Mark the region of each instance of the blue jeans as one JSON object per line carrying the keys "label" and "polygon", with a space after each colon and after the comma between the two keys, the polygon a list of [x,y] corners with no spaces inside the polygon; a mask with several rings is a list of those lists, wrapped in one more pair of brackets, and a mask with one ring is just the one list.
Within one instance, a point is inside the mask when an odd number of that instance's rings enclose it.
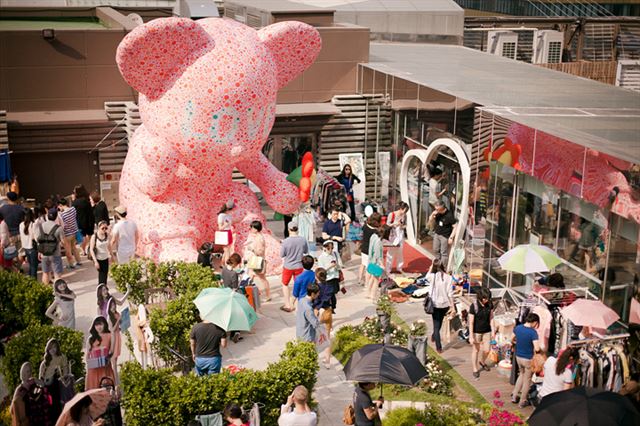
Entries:
{"label": "blue jeans", "polygon": [[198,376],[202,376],[211,374],[215,374],[219,373],[221,369],[222,357],[220,356],[216,356],[212,357],[195,357],[195,371]]}
{"label": "blue jeans", "polygon": [[38,253],[36,249],[25,249],[25,256],[27,260],[29,267],[29,276],[34,277],[32,278],[37,278],[38,262]]}

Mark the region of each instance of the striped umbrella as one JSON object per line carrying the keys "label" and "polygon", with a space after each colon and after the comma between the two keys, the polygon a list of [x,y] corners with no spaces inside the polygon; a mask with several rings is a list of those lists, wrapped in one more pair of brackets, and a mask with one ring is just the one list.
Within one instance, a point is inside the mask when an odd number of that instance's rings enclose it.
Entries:
{"label": "striped umbrella", "polygon": [[545,246],[530,244],[525,244],[517,246],[503,254],[498,261],[503,270],[515,272],[522,274],[530,274],[538,272],[547,272],[562,262],[562,261],[555,251]]}

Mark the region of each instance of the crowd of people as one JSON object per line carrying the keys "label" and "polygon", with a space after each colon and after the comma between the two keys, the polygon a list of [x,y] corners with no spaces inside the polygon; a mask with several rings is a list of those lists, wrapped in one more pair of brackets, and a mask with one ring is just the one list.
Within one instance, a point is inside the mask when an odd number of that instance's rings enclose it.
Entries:
{"label": "crowd of people", "polygon": [[[128,291],[121,298],[110,294],[107,282],[110,264],[128,262],[134,257],[140,236],[135,223],[127,218],[126,207],[118,206],[113,210],[116,222],[112,224],[107,206],[97,193],[90,194],[79,184],[69,198],[53,197],[32,208],[24,208],[15,193],[7,193],[7,203],[0,208],[0,256],[3,268],[26,273],[35,278],[40,267],[44,284],[53,283],[54,301],[45,313],[57,325],[75,329],[75,295],[62,275],[65,267],[71,272],[87,259],[97,272],[96,315],[89,330],[85,354],[87,369],[84,385],[87,390],[102,387],[105,382],[114,389],[118,387],[118,358],[121,353],[123,312],[119,309],[127,301]],[[280,253],[283,263],[280,279],[282,286],[281,312],[295,313],[296,339],[316,343],[322,365],[330,369],[330,340],[340,292],[345,292],[343,250],[348,243],[349,227],[359,219],[353,204],[353,186],[359,182],[347,165],[339,177],[347,192],[347,205],[337,203],[327,212],[317,248],[300,234],[299,223],[295,218],[286,224],[287,237],[282,241]],[[229,200],[220,211],[217,218],[219,232],[225,233],[219,263],[213,254],[214,242],[203,244],[198,253],[198,263],[219,273],[224,286],[237,291],[250,284],[256,284],[265,303],[273,297],[267,276],[266,247],[262,221],[254,221],[249,224],[250,232],[242,254],[235,251],[235,230],[230,215],[235,205]],[[403,246],[409,205],[401,201],[386,217],[376,211],[365,214],[359,246],[361,253],[357,281],[366,296],[374,302],[380,297],[382,279],[404,272]],[[435,257],[428,271],[420,275],[430,286],[428,297],[433,324],[431,339],[438,353],[444,352],[441,330],[445,318],[455,313],[454,290],[456,278],[447,272],[448,257],[457,224],[456,219],[441,200],[435,199],[429,219],[429,228],[433,234]],[[479,379],[481,372],[491,370],[487,359],[496,331],[491,293],[481,287],[469,309],[466,322],[474,378]],[[200,320],[190,332],[191,354],[197,375],[218,374],[222,366],[222,350],[229,340],[236,343],[243,338],[237,330],[228,332],[208,321]],[[520,374],[512,395],[512,401],[522,406],[527,403],[532,373],[531,360],[538,349],[536,327],[540,320],[532,313],[523,324],[515,328],[514,350]],[[540,398],[571,386],[567,370],[576,357],[574,351],[565,351],[557,357],[549,357],[544,364],[544,379],[539,392]],[[309,408],[308,389],[298,385],[282,407],[279,425],[316,425],[316,414]],[[370,394],[376,384],[358,383],[353,396],[355,425],[373,425],[378,421],[382,400],[373,400]],[[69,368],[55,341],[47,349],[38,377],[50,385],[52,366],[58,366],[58,379],[68,375]],[[232,404],[226,408],[224,418],[232,425],[246,425],[247,421],[241,408]],[[144,307],[132,307],[142,335],[148,324]]]}
{"label": "crowd of people", "polygon": [[[76,185],[69,197],[52,196],[39,205],[27,206],[16,192],[7,192],[5,202],[0,208],[0,263],[4,270],[24,273],[36,279],[40,269],[42,283],[52,285],[54,300],[44,313],[56,325],[76,330],[75,293],[69,286],[69,280],[73,280],[73,274],[63,280],[64,269],[71,272],[87,261],[93,264],[98,276],[96,290],[97,314],[89,328],[85,351],[86,375],[84,379],[84,389],[108,388],[117,401],[118,373],[118,358],[121,352],[122,338],[121,322],[122,314],[117,307],[126,301],[128,293],[118,299],[109,293],[107,282],[110,263],[126,263],[134,256],[139,238],[136,224],[127,218],[126,208],[119,206],[114,209],[116,223],[112,224],[108,209],[98,192],[89,193],[83,185]],[[40,416],[41,424],[53,424],[61,413],[62,406],[73,397],[73,383],[68,385],[71,369],[56,340],[52,339],[47,345],[43,363],[35,376],[30,364],[23,366],[24,381],[16,390],[12,403],[14,425],[34,424],[34,416]],[[24,409],[32,406],[29,390],[41,389],[50,396],[51,406],[33,410]],[[78,424],[83,411],[81,409],[69,419],[69,424]],[[62,384],[67,384],[70,389],[66,394],[59,391],[65,388]]]}

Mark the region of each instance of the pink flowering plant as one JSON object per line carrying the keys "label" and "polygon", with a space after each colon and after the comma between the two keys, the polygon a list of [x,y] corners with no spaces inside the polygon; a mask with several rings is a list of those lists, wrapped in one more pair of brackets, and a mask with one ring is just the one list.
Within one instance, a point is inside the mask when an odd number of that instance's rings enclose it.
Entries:
{"label": "pink flowering plant", "polygon": [[525,425],[525,422],[519,414],[510,412],[504,408],[504,402],[502,399],[501,394],[497,389],[493,394],[493,406],[485,409],[486,416],[488,414],[487,423],[488,426],[504,426]]}

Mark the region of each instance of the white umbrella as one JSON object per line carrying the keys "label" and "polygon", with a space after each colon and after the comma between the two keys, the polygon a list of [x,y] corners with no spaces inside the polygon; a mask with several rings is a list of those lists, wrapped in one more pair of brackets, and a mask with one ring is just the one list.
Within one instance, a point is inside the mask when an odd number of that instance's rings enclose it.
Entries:
{"label": "white umbrella", "polygon": [[524,275],[539,272],[547,272],[554,267],[561,263],[561,259],[555,251],[545,246],[530,244],[525,244],[517,246],[503,254],[498,261],[503,270],[517,272]]}

